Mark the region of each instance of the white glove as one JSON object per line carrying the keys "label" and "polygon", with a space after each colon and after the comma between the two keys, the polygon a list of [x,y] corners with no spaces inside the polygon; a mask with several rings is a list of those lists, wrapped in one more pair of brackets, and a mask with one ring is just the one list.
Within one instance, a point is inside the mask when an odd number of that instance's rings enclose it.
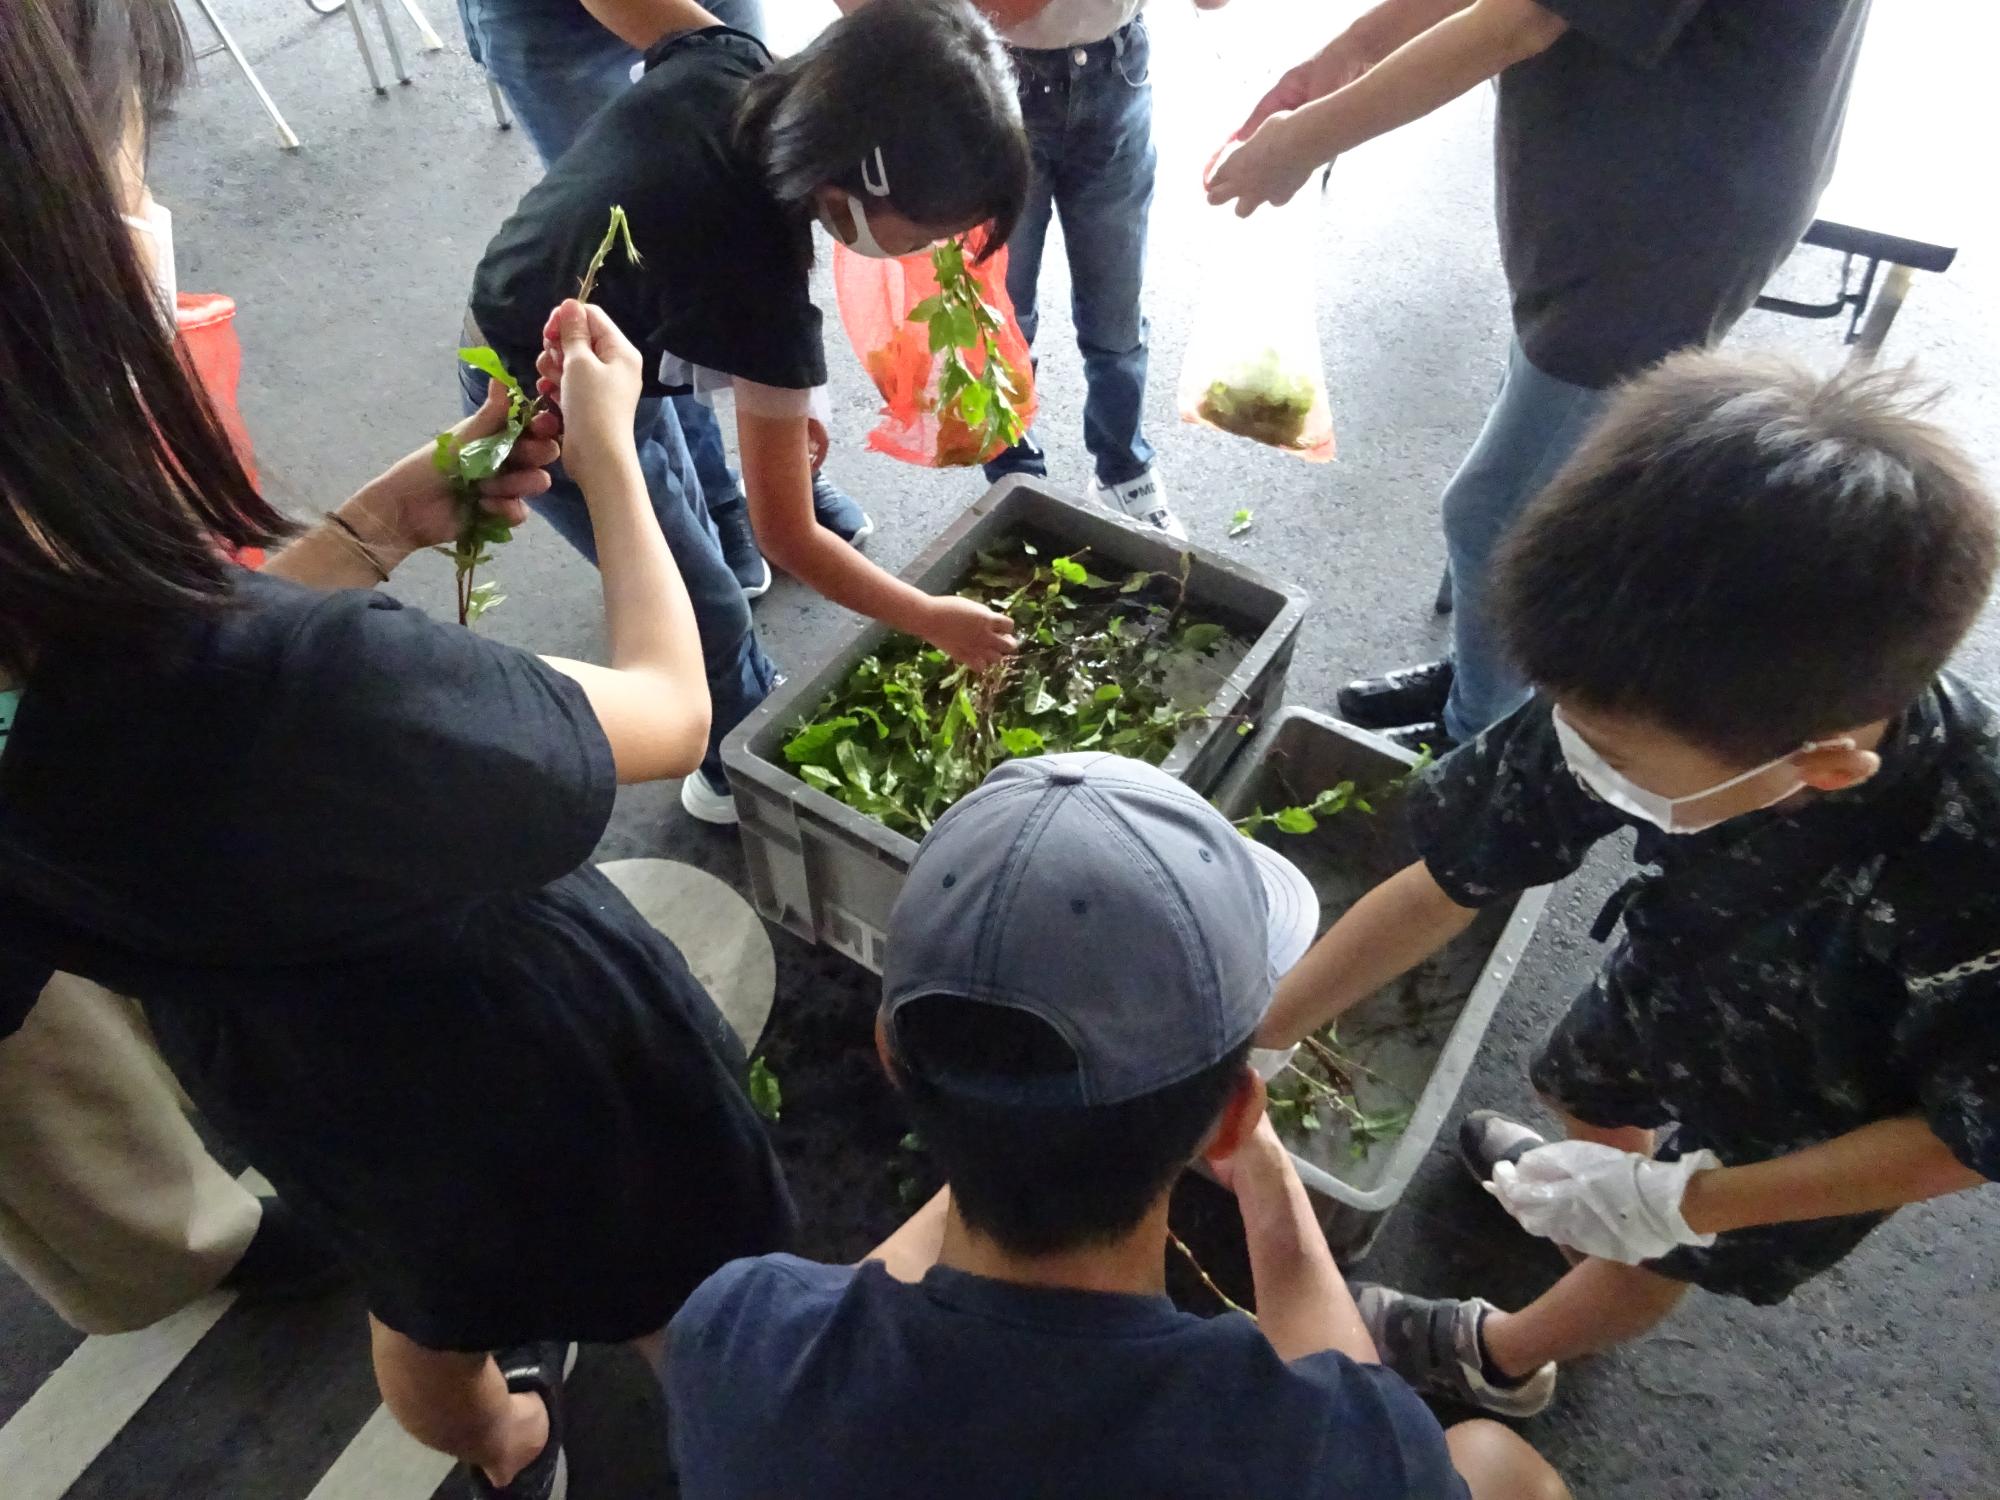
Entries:
{"label": "white glove", "polygon": [[1248,1059],[1252,1067],[1265,1082],[1269,1083],[1288,1064],[1299,1049],[1299,1043],[1286,1048],[1252,1048]]}
{"label": "white glove", "polygon": [[1721,1165],[1714,1153],[1703,1149],[1667,1163],[1593,1142],[1569,1140],[1543,1145],[1524,1154],[1517,1163],[1499,1162],[1486,1188],[1527,1230],[1588,1255],[1633,1265],[1660,1256],[1681,1245],[1709,1246],[1716,1235],[1694,1233],[1682,1215],[1681,1204],[1688,1181],[1695,1173]]}

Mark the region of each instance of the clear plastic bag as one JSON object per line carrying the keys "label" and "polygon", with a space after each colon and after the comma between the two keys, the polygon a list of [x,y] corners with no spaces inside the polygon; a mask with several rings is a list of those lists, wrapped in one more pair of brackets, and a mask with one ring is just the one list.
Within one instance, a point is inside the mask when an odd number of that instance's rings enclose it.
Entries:
{"label": "clear plastic bag", "polygon": [[[833,269],[839,312],[850,342],[884,401],[866,446],[901,461],[931,467],[971,466],[996,457],[1033,420],[1035,399],[1030,353],[1005,290],[1006,250],[975,264],[971,247],[965,247],[965,266],[978,307],[969,307],[958,338],[971,348],[945,347],[925,317],[938,305],[940,286],[930,250],[896,259],[868,259],[836,244]],[[996,392],[1018,418],[1017,429],[999,420]],[[948,360],[960,362],[956,392],[947,400]],[[986,349],[994,350],[999,366],[988,381]]]}
{"label": "clear plastic bag", "polygon": [[1177,403],[1183,420],[1242,436],[1311,462],[1332,460],[1336,447],[1318,331],[1315,289],[1318,251],[1319,193],[1314,183],[1283,207],[1264,205],[1246,219],[1225,208],[1208,210],[1202,293],[1182,367]]}

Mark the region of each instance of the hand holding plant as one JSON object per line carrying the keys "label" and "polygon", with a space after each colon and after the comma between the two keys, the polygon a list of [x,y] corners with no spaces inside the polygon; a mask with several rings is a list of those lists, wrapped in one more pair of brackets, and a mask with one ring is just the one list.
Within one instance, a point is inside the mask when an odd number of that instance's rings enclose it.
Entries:
{"label": "hand holding plant", "polygon": [[644,385],[640,354],[602,309],[571,300],[564,302],[552,316],[545,334],[545,347],[537,363],[540,391],[558,404],[563,429],[566,470],[588,492],[617,465],[633,457],[633,425],[637,402]]}

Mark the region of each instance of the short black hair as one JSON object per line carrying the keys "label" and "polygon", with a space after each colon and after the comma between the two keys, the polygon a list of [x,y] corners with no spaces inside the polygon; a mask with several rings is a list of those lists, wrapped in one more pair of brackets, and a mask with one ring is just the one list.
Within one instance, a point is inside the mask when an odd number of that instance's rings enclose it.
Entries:
{"label": "short black hair", "polygon": [[740,148],[762,163],[773,195],[801,216],[811,215],[813,191],[830,184],[858,197],[867,193],[862,170],[879,149],[889,188],[885,202],[922,227],[991,225],[978,253],[983,257],[1006,241],[1026,204],[1032,169],[1011,60],[990,23],[964,0],[873,0],[827,28],[812,44],[757,76],[746,89],[735,124]]}
{"label": "short black hair", "polygon": [[1131,1231],[1195,1155],[1240,1079],[1251,1041],[1248,1037],[1223,1060],[1177,1083],[1128,1101],[1102,1106],[1001,1104],[950,1086],[950,1079],[974,1073],[983,1079],[1051,1080],[1074,1071],[1077,1061],[1068,1044],[1047,1023],[1017,1008],[950,997],[919,997],[898,1007],[894,1030],[895,1077],[913,1124],[950,1185],[955,1207],[967,1224],[1013,1254],[1040,1255],[1110,1242]]}
{"label": "short black hair", "polygon": [[1806,741],[1901,713],[1936,675],[1987,601],[1997,559],[1994,506],[1972,465],[1941,430],[1920,416],[1930,399],[1902,372],[1843,373],[1826,379],[1772,358],[1693,351],[1672,357],[1618,389],[1599,425],[1503,541],[1496,562],[1495,620],[1512,660],[1542,692],[1600,710],[1631,714],[1722,756],[1748,763],[1787,753]]}

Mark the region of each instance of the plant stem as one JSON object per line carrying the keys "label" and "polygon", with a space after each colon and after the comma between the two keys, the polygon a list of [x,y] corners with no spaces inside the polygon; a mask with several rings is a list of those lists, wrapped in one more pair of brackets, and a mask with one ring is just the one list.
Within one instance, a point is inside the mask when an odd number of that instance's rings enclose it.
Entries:
{"label": "plant stem", "polygon": [[1200,1263],[1186,1244],[1176,1233],[1169,1229],[1168,1234],[1169,1240],[1187,1261],[1207,1288],[1230,1310],[1243,1314],[1254,1323],[1258,1321],[1255,1313],[1241,1305],[1224,1292]]}

